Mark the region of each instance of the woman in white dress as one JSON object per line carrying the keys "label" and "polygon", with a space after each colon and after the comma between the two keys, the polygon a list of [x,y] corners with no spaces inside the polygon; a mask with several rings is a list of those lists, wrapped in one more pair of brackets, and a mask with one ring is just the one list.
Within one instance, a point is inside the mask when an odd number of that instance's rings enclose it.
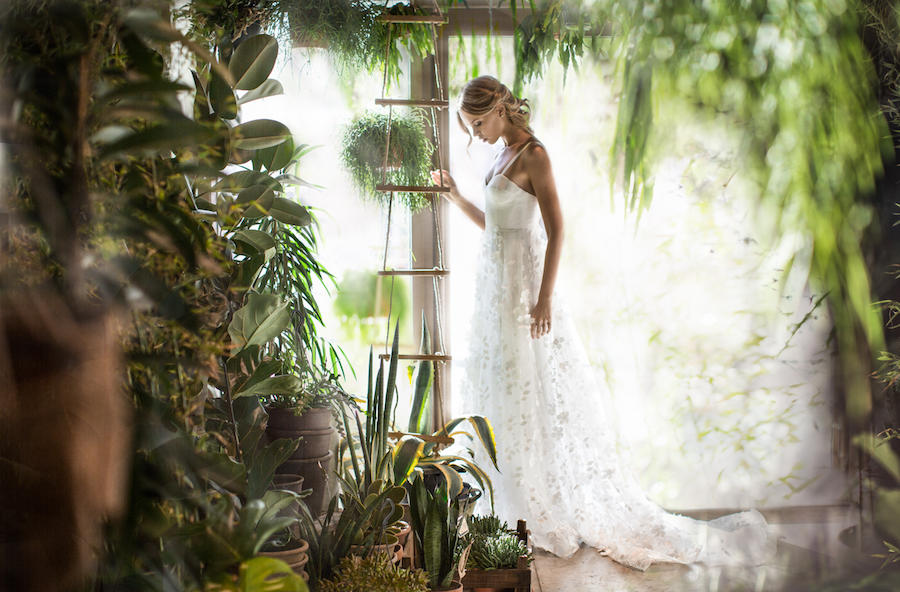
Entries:
{"label": "woman in white dress", "polygon": [[753,509],[706,522],[667,512],[647,497],[634,477],[628,450],[619,445],[608,409],[608,394],[602,391],[555,285],[563,236],[563,220],[549,156],[530,128],[527,100],[517,98],[496,78],[484,76],[469,81],[462,91],[457,117],[466,133],[490,144],[502,139],[505,145],[484,183],[485,201],[484,211],[460,193],[448,170],[432,170],[433,182],[450,186],[449,199],[484,231],[478,268],[469,352],[462,364],[464,379],[457,411],[485,415],[494,424],[500,472],[492,471],[497,512],[504,520],[527,519],[535,545],[562,557],[571,556],[583,542],[625,565],[643,570],[655,562],[726,564],[762,564],[774,558],[776,539],[760,513]]}

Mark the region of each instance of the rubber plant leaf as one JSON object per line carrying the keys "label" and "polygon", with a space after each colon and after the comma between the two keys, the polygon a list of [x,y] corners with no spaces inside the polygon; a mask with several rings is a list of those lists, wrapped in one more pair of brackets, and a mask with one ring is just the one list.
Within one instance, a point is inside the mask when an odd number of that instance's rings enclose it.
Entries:
{"label": "rubber plant leaf", "polygon": [[268,79],[260,85],[242,95],[237,102],[240,105],[256,100],[276,95],[283,94],[284,90],[282,85],[279,81],[272,79]]}
{"label": "rubber plant leaf", "polygon": [[259,119],[240,124],[231,129],[235,147],[250,150],[255,150],[275,146],[284,142],[291,136],[290,131],[283,123],[268,119]]}
{"label": "rubber plant leaf", "polygon": [[290,324],[290,312],[288,303],[281,300],[279,296],[272,294],[258,294],[252,293],[248,295],[246,305],[234,313],[232,321],[229,325],[228,332],[233,342],[242,348],[252,345],[263,345],[277,336]]}
{"label": "rubber plant leaf", "polygon": [[245,39],[235,49],[228,64],[228,68],[234,81],[233,87],[238,90],[254,90],[265,82],[272,71],[276,62],[278,53],[278,44],[274,37],[264,34],[258,34]]}

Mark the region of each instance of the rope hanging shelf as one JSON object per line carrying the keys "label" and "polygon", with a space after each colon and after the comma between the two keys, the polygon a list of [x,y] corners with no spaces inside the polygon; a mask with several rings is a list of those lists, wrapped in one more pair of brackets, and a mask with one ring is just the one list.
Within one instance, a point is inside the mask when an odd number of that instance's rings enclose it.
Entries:
{"label": "rope hanging shelf", "polygon": [[377,275],[382,276],[402,276],[419,277],[442,276],[450,275],[449,269],[435,268],[427,269],[423,268],[421,269],[401,269],[381,270],[377,272]]}
{"label": "rope hanging shelf", "polygon": [[376,190],[386,192],[410,192],[433,193],[449,193],[451,188],[444,186],[421,186],[407,185],[385,184],[376,184]]}
{"label": "rope hanging shelf", "polygon": [[[376,190],[389,193],[383,266],[377,275],[391,277],[391,286],[388,316],[390,320],[393,303],[393,282],[397,276],[420,277],[431,277],[433,300],[435,308],[436,339],[435,350],[445,352],[439,281],[448,276],[450,272],[444,266],[440,214],[440,195],[451,191],[447,186],[419,186],[392,184],[387,182],[387,160],[391,145],[391,123],[394,107],[423,107],[430,114],[430,123],[437,150],[438,168],[444,168],[441,146],[440,128],[434,112],[449,108],[449,102],[446,98],[441,80],[441,66],[437,53],[437,27],[448,24],[449,19],[441,10],[437,2],[433,1],[434,13],[429,15],[382,15],[379,19],[388,24],[389,31],[386,52],[390,51],[393,40],[390,31],[394,23],[422,24],[430,29],[432,44],[436,51],[433,62],[437,97],[428,99],[398,98],[383,97],[375,99],[375,104],[388,107],[387,130],[381,183],[376,185]],[[434,240],[434,259],[432,268],[388,269],[387,259],[390,240],[392,209],[395,192],[425,193],[430,195],[432,224]],[[450,355],[442,353],[428,354],[414,354],[405,353],[397,355],[400,360],[425,361],[434,363],[434,387],[438,424],[445,424],[441,387],[443,381],[438,380],[439,372],[453,359]],[[385,339],[385,353],[379,355],[380,360],[391,359],[388,350],[389,327]],[[382,94],[385,95],[387,76],[387,60],[386,58]]]}
{"label": "rope hanging shelf", "polygon": [[387,98],[380,98],[375,100],[376,105],[387,106],[416,106],[430,108],[449,108],[449,101],[445,100],[431,99],[409,99]]}
{"label": "rope hanging shelf", "polygon": [[431,15],[391,15],[387,14],[377,17],[377,20],[388,23],[409,24],[419,24],[444,25],[449,23],[449,18],[443,14]]}
{"label": "rope hanging shelf", "polygon": [[[430,361],[437,362],[448,362],[452,360],[452,356],[443,354],[398,354],[398,360]],[[390,360],[390,354],[379,354],[379,359],[384,360]]]}

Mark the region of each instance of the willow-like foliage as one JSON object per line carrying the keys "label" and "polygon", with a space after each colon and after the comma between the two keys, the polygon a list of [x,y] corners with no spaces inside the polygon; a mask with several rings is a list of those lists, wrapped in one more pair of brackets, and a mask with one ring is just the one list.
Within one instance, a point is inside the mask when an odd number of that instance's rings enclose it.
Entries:
{"label": "willow-like foliage", "polygon": [[[676,94],[703,110],[714,110],[731,118],[743,141],[743,173],[757,184],[760,211],[768,214],[775,237],[801,233],[808,239],[794,257],[810,258],[810,282],[828,293],[848,394],[845,408],[852,424],[860,426],[872,407],[868,376],[872,352],[884,349],[882,319],[871,303],[870,280],[860,243],[873,220],[873,210],[867,202],[886,163],[894,159],[887,123],[879,108],[879,85],[870,55],[863,44],[862,3],[852,0],[711,0],[703,3],[690,0],[552,0],[538,3],[535,15],[521,22],[517,34],[517,59],[553,56],[545,40],[555,39],[561,62],[567,65],[578,50],[570,47],[572,28],[588,28],[596,35],[585,38],[583,46],[597,52],[607,46],[594,40],[601,31],[611,31],[611,56],[617,61],[621,90],[615,141],[613,145],[614,181],[620,183],[627,206],[638,215],[651,205],[653,156],[662,150],[654,145],[654,116],[661,102]],[[534,73],[517,67],[517,80]]]}

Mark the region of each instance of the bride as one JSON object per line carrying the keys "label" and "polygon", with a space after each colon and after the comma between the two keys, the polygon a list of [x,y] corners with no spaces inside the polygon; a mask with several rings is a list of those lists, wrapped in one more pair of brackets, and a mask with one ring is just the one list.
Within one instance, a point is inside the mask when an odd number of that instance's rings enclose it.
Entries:
{"label": "bride", "polygon": [[459,412],[485,415],[492,421],[498,444],[498,464],[502,473],[492,472],[498,514],[505,520],[527,519],[535,545],[560,556],[571,556],[583,542],[624,565],[644,570],[655,562],[726,564],[764,564],[773,558],[777,539],[756,509],[725,516],[707,522],[667,512],[648,498],[635,479],[628,450],[618,445],[608,393],[602,392],[559,293],[554,290],[563,238],[563,220],[548,153],[529,125],[528,100],[517,98],[493,76],[481,76],[468,82],[462,92],[457,117],[464,132],[492,145],[502,138],[505,145],[484,182],[485,204],[484,211],[462,195],[446,169],[430,172],[435,183],[450,186],[449,199],[484,231],[476,280],[477,290]]}

